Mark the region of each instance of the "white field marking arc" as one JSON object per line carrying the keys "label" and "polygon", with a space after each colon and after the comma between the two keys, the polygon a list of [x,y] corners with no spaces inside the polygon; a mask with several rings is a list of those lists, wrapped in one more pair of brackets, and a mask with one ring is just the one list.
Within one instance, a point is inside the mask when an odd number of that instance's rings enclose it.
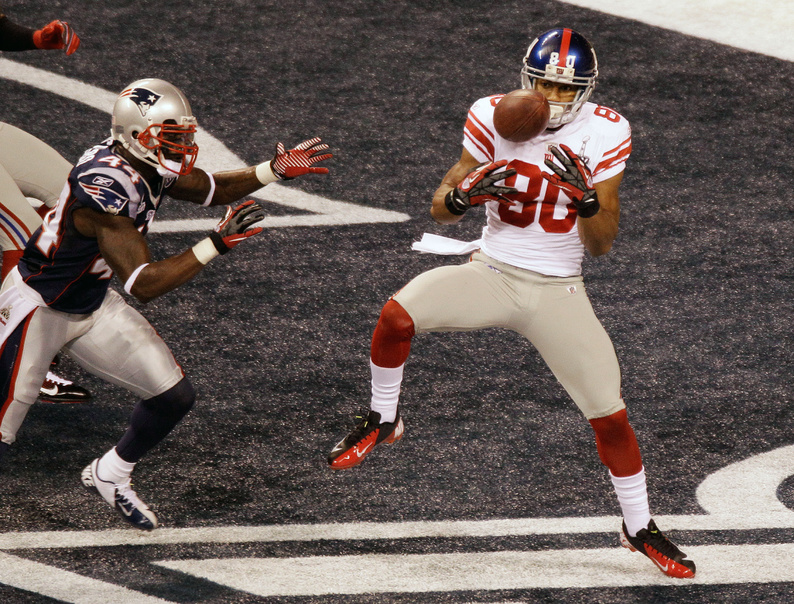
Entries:
{"label": "white field marking arc", "polygon": [[[450,521],[372,522],[192,528],[169,529],[164,527],[148,533],[121,529],[93,531],[13,532],[0,533],[0,550],[51,548],[107,547],[122,545],[145,545],[191,543],[234,543],[291,541],[358,540],[365,534],[369,540],[450,537],[492,537],[552,534],[603,533],[618,532],[621,521],[620,516],[595,516],[589,517],[500,519],[471,521],[460,520]],[[778,486],[794,472],[794,444],[772,450],[729,465],[706,478],[697,490],[698,501],[707,513],[695,515],[656,515],[656,521],[667,530],[717,531],[732,530],[783,529],[794,528],[794,512],[780,503],[776,495]]]}
{"label": "white field marking arc", "polygon": [[[312,214],[267,217],[256,225],[268,228],[299,226],[317,226],[404,222],[412,218],[407,214],[340,201],[331,200],[274,182],[250,197],[307,212]],[[0,77],[34,87],[76,101],[103,112],[111,113],[118,94],[66,77],[0,57]],[[247,165],[223,144],[205,130],[199,128],[195,138],[200,147],[201,167],[210,172],[241,168]],[[149,232],[154,233],[196,231],[205,231],[213,228],[217,223],[216,219],[174,220],[155,222]]]}
{"label": "white field marking arc", "polygon": [[578,6],[667,29],[695,37],[789,61],[794,61],[794,39],[790,34],[794,26],[794,11],[790,2],[756,0],[752,2],[745,0],[668,0],[661,2],[654,0],[558,0],[564,3]]}
{"label": "white field marking arc", "polygon": [[710,475],[700,484],[696,492],[698,502],[704,509],[735,517],[749,515],[774,517],[778,515],[794,517],[794,511],[786,507],[777,497],[778,486],[794,473],[794,445],[789,445],[733,463]]}
{"label": "white field marking arc", "polygon": [[716,585],[743,583],[794,582],[794,565],[786,564],[794,554],[794,544],[768,544],[764,545],[732,545],[687,546],[686,551],[698,566],[696,577],[688,580],[671,578],[656,570],[642,554],[629,552],[621,547],[615,548],[427,554],[380,554],[278,558],[234,558],[194,560],[162,560],[153,564],[263,597],[380,593],[411,593],[573,588],[586,589],[610,587]]}
{"label": "white field marking arc", "polygon": [[[330,593],[369,593],[381,590],[412,592],[503,589],[584,588],[683,584],[656,572],[650,572],[643,555],[630,555],[620,547],[583,550],[557,550],[452,554],[307,557],[280,559],[164,560],[153,563],[241,591],[263,595],[318,595]],[[538,534],[617,533],[621,517],[604,517],[503,519],[480,521],[455,521],[297,525],[173,529],[161,528],[150,533],[129,530],[93,531],[25,532],[0,534],[0,550],[40,549],[195,543],[238,543],[288,541],[358,540],[365,534],[367,540],[448,537],[491,537]],[[666,529],[708,531],[794,528],[794,512],[775,503],[777,487],[794,469],[794,446],[787,446],[731,464],[705,479],[696,494],[707,515],[656,516],[657,522]],[[794,567],[786,563],[794,553],[794,544],[707,546],[686,547],[687,553],[698,562],[697,584],[719,584],[794,581]],[[76,604],[99,604],[119,600],[137,604],[164,602],[114,585],[0,552],[0,583]],[[371,576],[389,577],[389,584],[368,582]],[[604,559],[608,559],[612,572],[604,574]],[[725,514],[725,502],[738,498]],[[564,570],[550,575],[546,570],[550,567]]]}

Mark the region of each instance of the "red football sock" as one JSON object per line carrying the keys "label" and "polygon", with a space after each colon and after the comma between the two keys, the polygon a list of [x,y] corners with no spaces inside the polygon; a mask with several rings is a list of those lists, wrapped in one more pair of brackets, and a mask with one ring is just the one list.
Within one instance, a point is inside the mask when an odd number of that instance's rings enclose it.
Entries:
{"label": "red football sock", "polygon": [[595,432],[596,445],[602,463],[608,467],[613,476],[620,477],[632,476],[641,472],[643,468],[638,444],[634,433],[628,421],[627,413],[625,409],[605,417],[589,420]]}

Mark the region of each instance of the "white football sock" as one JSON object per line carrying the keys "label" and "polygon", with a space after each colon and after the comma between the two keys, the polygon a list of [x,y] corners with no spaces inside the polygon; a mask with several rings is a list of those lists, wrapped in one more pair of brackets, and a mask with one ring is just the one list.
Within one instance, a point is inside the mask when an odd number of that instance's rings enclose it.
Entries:
{"label": "white football sock", "polygon": [[97,472],[102,480],[109,481],[116,483],[121,483],[125,482],[132,472],[136,464],[124,461],[117,453],[115,446],[103,456],[99,461],[97,467]]}
{"label": "white football sock", "polygon": [[609,473],[613,485],[620,505],[627,530],[630,536],[636,536],[638,531],[647,527],[651,518],[647,493],[645,472],[643,468],[640,472],[634,475],[625,477],[617,477]]}
{"label": "white football sock", "polygon": [[404,364],[396,368],[385,368],[377,366],[370,360],[372,379],[371,383],[372,387],[371,410],[380,413],[382,422],[390,423],[395,421],[396,417],[403,372]]}

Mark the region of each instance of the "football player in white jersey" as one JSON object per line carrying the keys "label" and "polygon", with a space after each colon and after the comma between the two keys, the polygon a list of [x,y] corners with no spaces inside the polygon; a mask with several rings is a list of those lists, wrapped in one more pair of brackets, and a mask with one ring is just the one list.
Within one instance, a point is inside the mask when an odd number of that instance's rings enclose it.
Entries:
{"label": "football player in white jersey", "polygon": [[501,137],[494,128],[493,111],[503,95],[488,96],[473,103],[465,124],[461,159],[446,173],[432,200],[431,215],[439,224],[457,223],[472,206],[485,205],[486,223],[476,250],[467,264],[437,268],[415,277],[386,303],[374,332],[371,351],[372,395],[369,414],[332,450],[328,460],[332,469],[354,468],[380,443],[393,443],[403,437],[404,425],[397,405],[404,368],[414,334],[433,331],[473,330],[494,327],[513,329],[532,343],[593,428],[599,457],[607,467],[624,517],[621,533],[622,545],[650,557],[667,576],[694,578],[695,564],[659,531],[651,517],[640,451],[621,396],[620,370],[612,342],[593,312],[582,281],[581,262],[586,249],[593,257],[608,253],[617,234],[620,210],[618,190],[631,149],[631,130],[627,120],[612,109],[589,102],[597,75],[597,59],[591,44],[580,34],[566,27],[546,31],[530,44],[521,73],[523,88],[539,90],[549,101],[551,111],[547,130],[527,142],[513,143]]}
{"label": "football player in white jersey", "polygon": [[[0,253],[0,284],[17,263],[28,239],[41,223],[41,215],[55,204],[72,165],[56,151],[33,135],[0,121]],[[62,50],[69,56],[80,46],[80,38],[66,21],[56,20],[36,31],[11,21],[0,8],[0,51]],[[40,389],[40,400],[59,403],[85,402],[91,398],[90,393],[84,388],[49,371]],[[38,211],[33,209],[27,198],[38,200],[42,204]]]}
{"label": "football player in white jersey", "polygon": [[56,206],[48,212],[41,227],[33,233],[17,266],[9,273],[10,285],[0,296],[0,457],[16,439],[19,428],[33,402],[53,354],[63,348],[88,371],[139,396],[131,415],[129,428],[114,447],[83,469],[82,484],[95,491],[136,528],[150,530],[159,526],[155,513],[134,493],[129,479],[137,461],[167,436],[191,408],[195,398],[194,389],[166,345],[149,323],[108,286],[115,272],[127,293],[144,303],[179,286],[196,276],[209,261],[263,230],[255,225],[265,216],[261,206],[249,200],[228,210],[210,235],[183,253],[154,262],[144,238],[165,196],[206,206],[230,204],[272,182],[313,173],[328,173],[328,169],[314,165],[332,157],[318,137],[286,150],[280,142],[272,159],[255,166],[210,174],[193,166],[199,150],[193,139],[198,125],[187,99],[178,88],[162,80],[152,78],[133,82],[118,97],[113,109],[111,137],[86,151],[70,173]]}

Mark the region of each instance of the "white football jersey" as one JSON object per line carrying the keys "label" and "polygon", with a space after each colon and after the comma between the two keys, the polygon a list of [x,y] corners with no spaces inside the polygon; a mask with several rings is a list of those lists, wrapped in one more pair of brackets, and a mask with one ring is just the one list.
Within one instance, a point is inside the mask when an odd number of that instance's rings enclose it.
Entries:
{"label": "white football jersey", "polygon": [[549,145],[564,143],[583,158],[592,172],[595,184],[621,173],[631,152],[631,129],[627,120],[611,109],[588,102],[574,120],[556,131],[547,130],[526,143],[511,143],[497,134],[493,124],[494,108],[503,95],[481,98],[471,107],[464,130],[464,147],[481,163],[506,159],[517,174],[504,182],[521,192],[507,196],[514,203],[510,206],[494,201],[486,203],[487,223],[483,230],[481,250],[486,254],[505,263],[551,276],[569,277],[580,274],[584,249],[576,227],[577,213],[570,197],[542,177],[543,172],[552,173],[543,160],[554,159],[548,149]]}

